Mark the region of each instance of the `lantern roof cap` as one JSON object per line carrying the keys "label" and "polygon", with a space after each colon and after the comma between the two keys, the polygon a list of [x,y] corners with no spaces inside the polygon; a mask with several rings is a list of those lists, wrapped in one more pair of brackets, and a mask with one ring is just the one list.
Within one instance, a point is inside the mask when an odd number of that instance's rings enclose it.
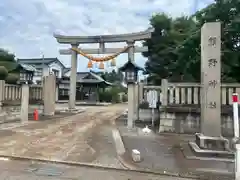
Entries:
{"label": "lantern roof cap", "polygon": [[144,68],[143,68],[139,66],[134,62],[130,61],[126,62],[123,66],[118,69],[121,71],[125,71],[129,69],[133,69],[139,71],[140,70],[145,71]]}

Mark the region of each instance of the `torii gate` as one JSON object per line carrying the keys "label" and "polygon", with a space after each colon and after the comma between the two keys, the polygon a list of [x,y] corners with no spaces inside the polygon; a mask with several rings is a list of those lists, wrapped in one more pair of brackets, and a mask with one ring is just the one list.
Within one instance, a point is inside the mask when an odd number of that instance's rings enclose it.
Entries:
{"label": "torii gate", "polygon": [[[135,33],[124,34],[110,35],[85,36],[68,36],[56,34],[54,34],[54,36],[57,40],[58,43],[63,44],[70,44],[72,48],[66,49],[62,49],[59,51],[61,55],[71,55],[71,69],[70,82],[69,105],[69,109],[75,109],[76,85],[77,63],[77,55],[78,51],[80,51],[86,54],[110,54],[118,52],[124,53],[128,53],[128,57],[129,61],[134,61],[134,53],[139,53],[148,51],[148,47],[143,46],[145,47],[134,46],[135,41],[140,41],[145,40],[151,38],[151,34],[154,30],[151,28],[147,29],[147,30]],[[122,52],[123,48],[105,48],[105,43],[115,43],[118,42],[126,42],[127,44],[126,51]],[[97,43],[99,44],[99,48],[93,49],[83,49],[79,48],[79,45],[84,44],[91,44],[93,43]],[[137,111],[138,107],[138,100],[139,99],[135,98],[133,105],[137,106],[133,108]]]}

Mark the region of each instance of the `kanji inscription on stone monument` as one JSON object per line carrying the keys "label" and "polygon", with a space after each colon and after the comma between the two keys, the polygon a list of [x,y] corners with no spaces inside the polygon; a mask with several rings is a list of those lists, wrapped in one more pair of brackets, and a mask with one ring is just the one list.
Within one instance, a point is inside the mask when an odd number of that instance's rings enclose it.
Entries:
{"label": "kanji inscription on stone monument", "polygon": [[216,108],[216,102],[210,102],[209,104],[209,108]]}
{"label": "kanji inscription on stone monument", "polygon": [[209,86],[215,88],[217,84],[217,81],[215,80],[210,80],[209,82]]}
{"label": "kanji inscription on stone monument", "polygon": [[208,45],[211,46],[216,46],[217,40],[217,38],[215,37],[210,37],[208,40]]}
{"label": "kanji inscription on stone monument", "polygon": [[208,62],[208,66],[211,67],[215,67],[217,63],[217,60],[215,59],[209,59]]}
{"label": "kanji inscription on stone monument", "polygon": [[213,23],[207,23],[202,27],[201,38],[201,75],[202,75],[201,79],[202,83],[201,94],[201,132],[206,136],[220,136],[221,134],[221,75],[221,62],[220,57],[221,51],[220,53],[221,47],[221,26],[219,22],[215,22]]}

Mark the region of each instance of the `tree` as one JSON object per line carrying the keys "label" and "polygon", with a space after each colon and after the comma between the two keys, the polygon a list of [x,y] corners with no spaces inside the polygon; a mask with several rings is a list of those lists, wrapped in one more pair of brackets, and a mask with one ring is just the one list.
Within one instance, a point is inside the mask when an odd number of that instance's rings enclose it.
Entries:
{"label": "tree", "polygon": [[150,20],[151,24],[155,29],[152,35],[152,38],[143,43],[149,47],[149,52],[142,54],[149,59],[148,60],[145,65],[151,81],[156,84],[160,84],[161,78],[167,78],[171,81],[200,81],[200,57],[201,53],[200,42],[200,29],[205,22],[210,22],[221,21],[223,30],[222,41],[222,80],[229,82],[240,81],[240,35],[240,0],[214,0],[216,2],[199,11],[191,17],[181,17],[173,19],[164,14],[160,14],[153,16]]}
{"label": "tree", "polygon": [[7,51],[3,49],[0,49],[0,66],[4,66],[8,71],[12,71],[12,70],[16,69],[17,65],[18,65],[16,61],[15,60],[15,55],[10,53]]}
{"label": "tree", "polygon": [[[200,54],[201,50],[199,44],[200,46],[200,29],[205,22],[213,22],[220,21],[222,25],[222,55],[221,59],[222,65],[222,81],[229,82],[240,82],[240,74],[239,70],[240,66],[240,52],[239,54],[240,46],[239,47],[240,39],[240,1],[232,0],[217,0],[206,8],[196,13],[192,18],[196,18],[196,25],[197,29],[195,29],[196,33],[189,37],[178,50],[178,54],[182,54],[182,61],[189,62],[189,67],[188,65],[186,69],[187,73],[191,73],[196,81],[200,81]],[[187,54],[191,54],[191,56],[185,55]]]}
{"label": "tree", "polygon": [[102,78],[106,81],[117,84],[121,83],[123,79],[123,75],[122,72],[118,71],[117,71],[113,69],[111,72],[105,72],[100,74]]}
{"label": "tree", "polygon": [[148,60],[145,65],[145,69],[150,76],[148,81],[152,81],[156,84],[160,84],[162,78],[167,78],[173,80],[180,80],[182,77],[182,73],[185,67],[184,64],[179,63],[178,59],[178,55],[175,51],[175,49],[179,44],[181,42],[186,38],[191,30],[195,25],[194,21],[190,18],[186,17],[182,17],[175,19],[173,19],[164,14],[158,14],[153,16],[150,21],[155,30],[152,34],[152,38],[144,42],[144,45],[148,45],[149,51],[142,54],[146,57],[148,57]]}

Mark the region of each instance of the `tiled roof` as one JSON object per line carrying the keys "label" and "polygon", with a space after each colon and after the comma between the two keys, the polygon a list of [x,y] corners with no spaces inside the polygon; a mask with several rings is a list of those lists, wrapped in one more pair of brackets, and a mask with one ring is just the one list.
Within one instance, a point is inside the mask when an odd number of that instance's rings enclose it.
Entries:
{"label": "tiled roof", "polygon": [[56,58],[43,58],[45,59],[41,58],[30,58],[28,59],[18,59],[16,60],[20,63],[29,64],[40,64],[44,63],[45,64],[49,64],[55,61],[60,61]]}
{"label": "tiled roof", "polygon": [[64,74],[72,69],[70,68],[64,68],[63,71]]}
{"label": "tiled roof", "polygon": [[31,71],[34,72],[38,70],[34,67],[33,66],[21,63],[18,64],[25,70],[27,71]]}
{"label": "tiled roof", "polygon": [[[91,71],[89,72],[77,72],[77,82],[82,83],[99,83],[104,82],[109,85],[110,85],[112,84],[106,81],[100,76]],[[91,79],[85,78],[89,75],[90,75],[95,79]]]}
{"label": "tiled roof", "polygon": [[28,64],[33,65],[37,65],[35,66],[44,64],[48,65],[49,64],[57,61],[58,62],[65,68],[66,68],[65,65],[63,65],[61,61],[57,58],[31,58],[27,59],[17,59],[17,62],[20,63]]}

